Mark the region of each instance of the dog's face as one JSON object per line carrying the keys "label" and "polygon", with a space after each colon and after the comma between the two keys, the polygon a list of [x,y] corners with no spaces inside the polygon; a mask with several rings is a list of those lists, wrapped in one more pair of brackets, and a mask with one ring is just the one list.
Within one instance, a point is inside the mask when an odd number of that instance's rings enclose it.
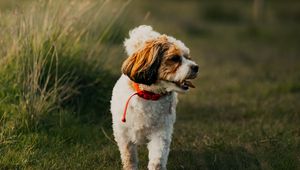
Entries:
{"label": "dog's face", "polygon": [[162,35],[155,39],[147,41],[143,47],[134,53],[125,60],[122,66],[122,72],[126,75],[133,81],[140,84],[151,85],[153,84],[161,86],[168,91],[173,91],[182,92],[186,91],[191,87],[195,86],[188,80],[196,78],[198,71],[198,65],[193,61],[191,59],[189,55],[189,50],[179,41],[169,37],[169,39],[166,35]]}

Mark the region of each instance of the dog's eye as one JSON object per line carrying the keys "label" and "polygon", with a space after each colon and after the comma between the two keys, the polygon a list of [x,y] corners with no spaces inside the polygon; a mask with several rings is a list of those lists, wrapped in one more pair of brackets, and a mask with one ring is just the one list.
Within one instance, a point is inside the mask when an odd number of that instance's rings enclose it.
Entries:
{"label": "dog's eye", "polygon": [[177,55],[176,55],[172,57],[171,58],[170,60],[174,62],[180,62],[181,60],[181,56]]}

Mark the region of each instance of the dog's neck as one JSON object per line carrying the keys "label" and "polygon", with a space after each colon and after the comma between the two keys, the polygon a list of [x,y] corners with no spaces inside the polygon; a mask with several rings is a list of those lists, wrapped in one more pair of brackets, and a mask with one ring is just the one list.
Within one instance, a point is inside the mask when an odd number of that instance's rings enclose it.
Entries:
{"label": "dog's neck", "polygon": [[[149,86],[149,85],[142,84],[138,84],[139,89],[142,90],[150,92],[157,94],[163,95],[167,95],[169,92],[164,87],[160,86],[160,85],[158,82],[157,84],[153,84]],[[133,85],[134,83],[135,82],[131,81],[132,86],[135,91],[136,91],[136,90]]]}

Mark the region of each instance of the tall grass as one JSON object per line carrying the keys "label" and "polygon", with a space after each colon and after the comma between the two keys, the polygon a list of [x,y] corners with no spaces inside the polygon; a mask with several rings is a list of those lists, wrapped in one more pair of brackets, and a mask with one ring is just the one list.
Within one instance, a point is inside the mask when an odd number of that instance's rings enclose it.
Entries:
{"label": "tall grass", "polygon": [[[129,2],[123,3],[104,1],[49,1],[39,1],[28,4],[24,7],[8,12],[1,14],[0,29],[0,37],[2,37],[0,44],[0,83],[1,81],[0,103],[1,107],[0,112],[1,124],[10,124],[13,130],[16,128],[37,129],[44,117],[54,112],[58,113],[67,108],[78,112],[82,107],[89,108],[90,104],[100,105],[107,93],[110,86],[106,85],[113,76],[104,68],[105,58],[108,57],[114,40],[121,28],[113,25]],[[100,112],[102,107],[96,107]],[[3,125],[0,130],[4,129]]]}

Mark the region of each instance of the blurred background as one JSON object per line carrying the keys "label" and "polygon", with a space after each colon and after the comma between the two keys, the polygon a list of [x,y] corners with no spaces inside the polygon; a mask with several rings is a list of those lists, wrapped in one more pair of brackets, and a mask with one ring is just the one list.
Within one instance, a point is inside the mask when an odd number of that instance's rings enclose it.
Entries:
{"label": "blurred background", "polygon": [[[121,169],[120,156],[112,135],[109,105],[112,87],[120,75],[120,68],[123,60],[127,57],[122,44],[130,29],[142,24],[150,25],[159,32],[171,35],[182,41],[190,48],[192,57],[200,65],[200,76],[194,81],[197,89],[191,89],[189,93],[179,96],[177,119],[167,169],[300,169],[300,55],[300,1],[294,0],[281,1],[277,0],[165,0],[98,1],[94,0],[85,1],[75,0],[59,1],[11,0],[0,0],[0,160],[0,169]],[[140,169],[145,169],[147,165],[147,151],[145,147],[139,147]]]}

